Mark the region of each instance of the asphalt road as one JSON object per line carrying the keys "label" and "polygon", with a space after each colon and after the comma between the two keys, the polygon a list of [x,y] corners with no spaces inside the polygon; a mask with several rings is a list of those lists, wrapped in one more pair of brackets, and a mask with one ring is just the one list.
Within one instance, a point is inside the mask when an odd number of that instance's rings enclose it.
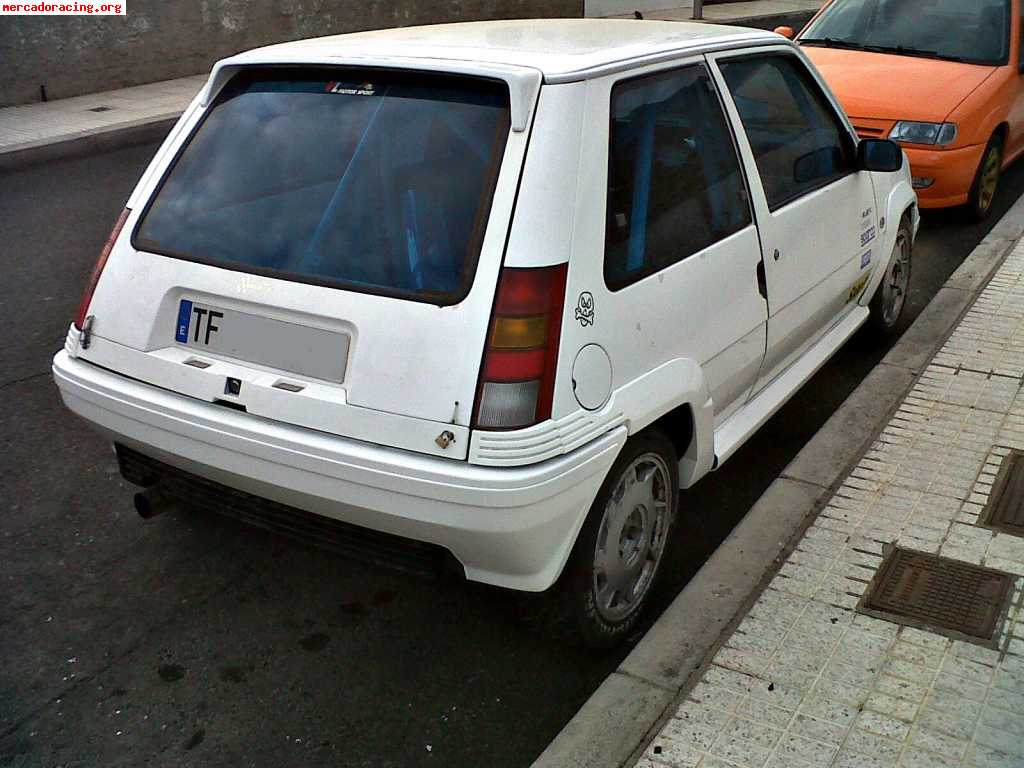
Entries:
{"label": "asphalt road", "polygon": [[[599,655],[546,635],[525,621],[522,601],[507,592],[457,582],[423,581],[349,561],[217,518],[181,513],[143,522],[132,512],[132,489],[121,481],[109,446],[63,409],[49,375],[50,357],[60,347],[88,272],[129,191],[156,147],[152,144],[0,175],[0,317],[4,323],[0,362],[0,766],[285,766],[527,766],[627,652]],[[859,336],[721,470],[684,495],[682,514],[659,603],[664,607],[794,455],[886,351]],[[916,253],[908,320],[916,315],[987,230],[945,214],[927,217]],[[1024,167],[1007,176],[998,203],[1000,215],[1024,189]]]}

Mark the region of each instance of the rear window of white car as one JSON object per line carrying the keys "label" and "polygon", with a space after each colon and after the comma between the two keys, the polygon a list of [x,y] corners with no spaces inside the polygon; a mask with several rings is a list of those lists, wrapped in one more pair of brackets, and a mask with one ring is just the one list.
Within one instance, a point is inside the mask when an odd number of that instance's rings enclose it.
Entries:
{"label": "rear window of white car", "polygon": [[170,168],[136,228],[132,244],[138,249],[246,272],[442,304],[453,304],[465,297],[472,282],[510,125],[508,88],[504,83],[483,79],[381,70],[300,70],[284,68],[243,71],[226,86]]}

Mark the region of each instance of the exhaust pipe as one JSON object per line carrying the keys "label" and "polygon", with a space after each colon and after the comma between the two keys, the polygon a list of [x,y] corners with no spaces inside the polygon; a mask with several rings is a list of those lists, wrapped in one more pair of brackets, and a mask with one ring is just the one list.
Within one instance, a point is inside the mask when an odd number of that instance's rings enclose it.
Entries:
{"label": "exhaust pipe", "polygon": [[169,510],[177,509],[179,505],[176,499],[164,492],[160,485],[155,485],[135,494],[133,502],[136,510],[141,518],[148,520]]}

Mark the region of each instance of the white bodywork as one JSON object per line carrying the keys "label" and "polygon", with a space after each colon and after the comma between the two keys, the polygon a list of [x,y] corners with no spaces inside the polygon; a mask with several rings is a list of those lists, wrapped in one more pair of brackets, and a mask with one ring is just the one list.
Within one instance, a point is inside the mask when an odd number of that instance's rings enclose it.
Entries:
{"label": "white bodywork", "polygon": [[[67,405],[117,441],[174,466],[254,494],[351,523],[444,546],[462,563],[468,578],[517,589],[543,591],[558,578],[601,483],[629,436],[684,408],[693,436],[680,457],[680,485],[688,488],[729,456],[825,362],[868,316],[866,306],[887,265],[901,219],[908,214],[916,233],[917,215],[909,174],[854,173],[775,212],[769,212],[753,156],[717,63],[723,58],[777,49],[805,60],[797,48],[773,34],[704,25],[602,21],[488,22],[366,33],[273,46],[222,61],[154,158],[128,202],[131,212],[94,293],[92,341],[85,350],[74,327],[54,361],[54,375]],[[242,273],[134,250],[129,239],[141,210],[217,92],[239,68],[254,64],[344,64],[460,73],[501,79],[509,86],[512,123],[473,285],[465,300],[446,308]],[[623,290],[609,291],[603,277],[611,88],[624,79],[696,62],[706,64],[718,88],[746,175],[754,222],[747,228]],[[569,263],[551,419],[525,429],[500,432],[470,429],[481,360],[500,267],[534,267]],[[281,390],[281,372],[213,356],[205,370],[182,364],[194,355],[168,340],[179,300],[186,292],[231,309],[347,334],[351,340],[346,374],[341,382],[306,380],[301,394]],[[226,375],[245,381],[247,414],[226,410],[212,402],[223,396]],[[876,228],[875,257],[863,266],[860,237],[868,227]],[[593,323],[576,323],[577,296],[593,296]],[[768,298],[758,291],[757,270],[763,260]],[[446,429],[455,439],[445,447],[435,439]],[[866,286],[853,299],[847,297],[854,284]]]}

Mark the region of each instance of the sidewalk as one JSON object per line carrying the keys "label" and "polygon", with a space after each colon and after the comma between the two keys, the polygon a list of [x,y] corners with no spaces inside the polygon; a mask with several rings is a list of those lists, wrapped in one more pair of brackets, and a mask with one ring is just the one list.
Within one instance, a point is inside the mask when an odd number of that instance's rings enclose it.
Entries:
{"label": "sidewalk", "polygon": [[[850,472],[691,690],[648,747],[637,768],[805,768],[809,766],[861,768],[972,766],[979,768],[1021,768],[1024,764],[1024,519],[1018,498],[1010,509],[1016,535],[982,526],[989,500],[1008,453],[1024,447],[1024,246],[1019,242],[909,392],[861,461]],[[859,608],[893,546],[1008,573],[1010,605],[999,614],[992,644],[927,629],[927,619],[913,627],[866,615]],[[956,596],[956,588],[973,586],[963,574],[942,586],[940,577],[906,572],[885,597],[906,597],[919,617],[932,610],[932,626],[954,618],[969,619],[992,593]]]}
{"label": "sidewalk", "polygon": [[30,152],[56,144],[80,142],[155,124],[169,123],[177,118],[206,81],[207,74],[194,76],[72,98],[0,109],[0,168],[4,157]]}

